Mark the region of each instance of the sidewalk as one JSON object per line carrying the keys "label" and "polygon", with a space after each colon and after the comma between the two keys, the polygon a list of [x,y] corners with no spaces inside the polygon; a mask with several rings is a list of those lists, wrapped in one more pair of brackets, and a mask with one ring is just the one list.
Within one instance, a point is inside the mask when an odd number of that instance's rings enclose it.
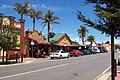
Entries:
{"label": "sidewalk", "polygon": [[[5,65],[7,64],[0,64],[0,67],[11,66],[19,65],[32,63],[33,62],[38,61],[42,62],[47,61],[50,59],[48,58],[23,58],[23,62],[19,62],[19,59],[17,64],[16,61],[17,60],[11,60],[9,64]],[[1,59],[0,61],[2,61]],[[20,59],[20,61],[21,61],[21,60]]]}
{"label": "sidewalk", "polygon": [[[111,80],[111,72],[107,72],[103,74],[102,74],[96,79],[93,80]],[[116,75],[115,80],[120,80],[120,66],[117,66],[117,77]]]}
{"label": "sidewalk", "polygon": [[[117,75],[115,79],[116,80],[120,80],[120,66],[117,66]],[[111,76],[110,75],[107,79],[107,80],[111,80]]]}
{"label": "sidewalk", "polygon": [[[120,80],[120,72],[117,72],[117,78],[116,76],[115,80]],[[107,80],[111,80],[111,76],[109,76]]]}

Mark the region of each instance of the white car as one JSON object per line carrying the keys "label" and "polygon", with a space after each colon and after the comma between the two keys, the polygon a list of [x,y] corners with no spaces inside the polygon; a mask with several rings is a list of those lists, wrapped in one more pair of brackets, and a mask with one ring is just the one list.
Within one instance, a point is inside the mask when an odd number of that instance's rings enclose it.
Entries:
{"label": "white car", "polygon": [[68,52],[66,52],[62,50],[57,50],[56,52],[52,52],[50,55],[51,60],[52,59],[57,58],[61,58],[59,59],[64,58],[69,58],[70,57],[70,53]]}

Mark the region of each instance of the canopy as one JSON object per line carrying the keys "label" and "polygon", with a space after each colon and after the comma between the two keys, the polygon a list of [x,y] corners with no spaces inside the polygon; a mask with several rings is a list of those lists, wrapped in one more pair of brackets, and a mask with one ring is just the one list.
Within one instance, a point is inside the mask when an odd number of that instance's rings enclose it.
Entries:
{"label": "canopy", "polygon": [[31,38],[29,39],[37,42],[37,44],[50,45],[50,43],[49,42],[39,38]]}

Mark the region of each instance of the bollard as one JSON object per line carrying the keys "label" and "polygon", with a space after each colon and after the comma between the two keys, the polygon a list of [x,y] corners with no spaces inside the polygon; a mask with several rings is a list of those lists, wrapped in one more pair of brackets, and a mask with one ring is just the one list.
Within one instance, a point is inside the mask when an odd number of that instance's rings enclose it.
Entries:
{"label": "bollard", "polygon": [[23,61],[23,54],[22,52],[21,61],[22,63]]}

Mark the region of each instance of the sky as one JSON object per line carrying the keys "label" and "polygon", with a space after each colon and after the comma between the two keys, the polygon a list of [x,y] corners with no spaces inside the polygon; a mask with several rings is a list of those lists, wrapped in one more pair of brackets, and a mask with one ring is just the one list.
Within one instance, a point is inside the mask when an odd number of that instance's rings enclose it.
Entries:
{"label": "sky", "polygon": [[[20,15],[15,11],[12,8],[12,7],[16,1],[22,3],[26,1],[29,1],[31,6],[36,9],[40,11],[44,14],[49,10],[53,11],[55,16],[59,17],[60,21],[60,25],[58,24],[56,24],[52,25],[52,29],[50,30],[51,32],[60,33],[65,33],[69,36],[71,40],[75,41],[79,41],[78,33],[77,32],[77,28],[78,30],[80,25],[84,25],[85,24],[81,22],[77,19],[76,14],[77,10],[81,11],[84,15],[93,20],[97,20],[95,19],[97,18],[93,12],[93,5],[91,4],[87,5],[83,2],[86,0],[0,0],[0,13],[5,14],[3,15],[14,16],[16,21],[18,21],[20,19]],[[97,42],[101,42],[99,43],[103,42],[110,41],[110,37],[108,37],[104,34],[100,34],[102,33],[94,29],[87,26],[85,27],[87,28],[89,32],[88,35],[92,35],[95,36],[95,41]],[[24,16],[25,22],[25,31],[29,29],[32,30],[32,19],[27,16]],[[42,30],[41,21],[39,18],[36,22],[36,26],[35,29],[39,31],[41,31]],[[47,27],[46,25],[42,32],[45,34],[47,33]],[[120,40],[116,39],[115,38],[115,43],[120,43]],[[81,42],[81,39],[80,40]]]}

